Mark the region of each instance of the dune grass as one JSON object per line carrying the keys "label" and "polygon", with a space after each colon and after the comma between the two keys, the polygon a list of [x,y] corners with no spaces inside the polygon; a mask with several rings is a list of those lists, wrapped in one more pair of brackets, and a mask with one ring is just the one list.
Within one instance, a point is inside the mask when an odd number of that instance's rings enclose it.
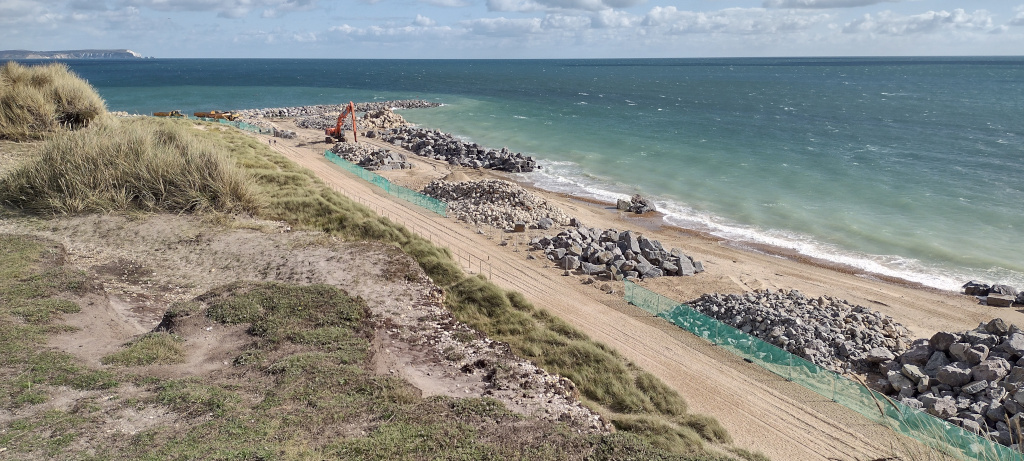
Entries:
{"label": "dune grass", "polygon": [[56,63],[32,66],[24,66],[10,60],[0,68],[0,139],[20,140],[37,139],[48,133],[63,129],[75,129],[83,127],[107,112],[105,104],[94,88],[74,74],[65,64]]}
{"label": "dune grass", "polygon": [[125,120],[109,119],[88,129],[55,134],[42,145],[34,160],[0,179],[0,202],[13,207],[40,213],[57,214],[72,214],[84,212],[147,211],[191,212],[210,210],[229,212],[257,213],[262,203],[249,177],[213,147],[212,143],[199,139],[190,127],[164,120]]}

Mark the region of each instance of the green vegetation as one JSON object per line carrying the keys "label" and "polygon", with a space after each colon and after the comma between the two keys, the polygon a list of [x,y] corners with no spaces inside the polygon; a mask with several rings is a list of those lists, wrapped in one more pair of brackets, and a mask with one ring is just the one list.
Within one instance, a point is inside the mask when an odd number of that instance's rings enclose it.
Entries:
{"label": "green vegetation", "polygon": [[551,459],[584,458],[601,437],[577,435],[555,424],[527,420],[506,410],[500,402],[492,399],[419,398],[405,381],[370,372],[369,342],[373,334],[365,302],[325,285],[300,286],[275,283],[235,283],[205,293],[187,306],[180,306],[166,322],[170,330],[201,317],[228,324],[246,324],[252,340],[226,375],[208,379],[165,380],[155,385],[155,395],[142,403],[122,403],[129,408],[160,404],[184,417],[181,429],[170,425],[154,427],[129,439],[107,438],[92,442],[100,459],[222,459],[226,458],[377,459],[426,459],[438,455],[448,459]]}
{"label": "green vegetation", "polygon": [[35,161],[16,170],[0,180],[0,203],[36,212],[70,214],[84,212],[128,211],[132,210],[186,212],[211,210],[254,213],[259,209],[260,199],[251,185],[251,180],[213,147],[211,143],[201,141],[188,126],[165,120],[108,120],[89,129],[55,134],[43,144]]}
{"label": "green vegetation", "polygon": [[183,340],[178,336],[164,332],[154,332],[143,336],[126,344],[122,350],[102,358],[101,363],[109,365],[132,366],[163,364],[175,364],[184,362],[185,356],[185,349],[182,344]]}
{"label": "green vegetation", "polygon": [[59,322],[61,314],[78,311],[78,305],[61,297],[74,295],[88,289],[89,285],[83,273],[67,269],[63,264],[64,252],[56,243],[23,236],[0,235],[0,336],[0,408],[12,408],[46,402],[50,397],[49,386],[67,386],[78,390],[107,389],[118,385],[117,379],[112,373],[83,366],[70,354],[42,349],[48,335],[68,331],[70,327]]}
{"label": "green vegetation", "polygon": [[105,103],[91,86],[71,72],[66,65],[58,63],[25,67],[12,61],[0,67],[0,139],[21,140],[40,138],[43,134],[63,128],[76,129],[85,126],[98,117],[106,113]]}

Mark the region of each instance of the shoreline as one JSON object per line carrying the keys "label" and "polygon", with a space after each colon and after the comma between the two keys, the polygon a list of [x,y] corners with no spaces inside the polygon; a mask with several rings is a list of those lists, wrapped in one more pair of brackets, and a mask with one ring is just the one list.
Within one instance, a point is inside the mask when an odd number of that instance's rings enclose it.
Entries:
{"label": "shoreline", "polygon": [[[533,238],[556,235],[567,226],[513,232],[439,216],[390,196],[325,159],[322,132],[301,128],[296,139],[277,139],[274,149],[316,173],[338,191],[450,251],[465,271],[486,277],[504,289],[520,293],[537,308],[544,309],[618,351],[677,390],[696,411],[715,415],[742,443],[783,459],[814,459],[818,453],[801,452],[786,441],[825,447],[841,439],[844,447],[835,452],[849,454],[850,443],[863,444],[867,453],[883,427],[856,422],[853,433],[845,409],[830,403],[819,405],[820,396],[795,384],[773,381],[779,377],[754,365],[730,366],[736,358],[626,302],[622,285],[575,271],[567,276],[539,250],[522,247]],[[658,212],[641,215],[619,211],[610,202],[537,188],[524,175],[452,165],[447,161],[421,156],[377,138],[360,138],[360,144],[404,154],[413,168],[375,171],[393,183],[417,191],[433,180],[455,175],[460,180],[498,179],[517,184],[592,229],[631,230],[702,262],[706,271],[690,276],[666,276],[641,280],[638,285],[682,304],[709,294],[740,294],[755,290],[798,291],[808,298],[836,298],[887,316],[906,327],[911,338],[928,338],[940,331],[965,331],[999,316],[1009,323],[1024,325],[1024,315],[1020,311],[980,305],[976,297],[896,281],[792,255],[769,254],[774,249],[745,247],[707,233],[669,225]],[[739,395],[752,396],[759,406],[751,413],[734,413]],[[743,434],[746,429],[757,427],[757,432],[778,434],[770,440]]]}
{"label": "shoreline", "polygon": [[[996,316],[1024,326],[1024,314],[1014,309],[997,308],[980,304],[977,298],[957,292],[927,286],[913,281],[871,272],[859,268],[809,256],[784,248],[726,239],[703,231],[665,223],[662,212],[643,216],[617,211],[612,203],[595,198],[539,188],[527,175],[455,166],[443,161],[423,157],[379,139],[360,137],[360,142],[404,153],[416,168],[375,172],[395,183],[417,191],[432,180],[442,178],[453,172],[463,173],[470,179],[500,179],[512,182],[542,197],[588,226],[603,229],[635,230],[670,247],[680,248],[688,255],[703,262],[706,272],[688,277],[664,277],[642,282],[646,287],[680,302],[688,302],[708,293],[742,293],[757,290],[797,290],[814,297],[825,295],[836,297],[877,310],[896,319],[911,329],[915,337],[928,337],[938,331],[959,331],[971,329]],[[267,119],[299,133],[299,137],[287,142],[320,158],[327,148],[320,131],[296,127],[294,118]],[[557,234],[557,229],[545,230],[527,229],[526,238]],[[545,260],[535,263],[539,271],[550,272]]]}
{"label": "shoreline", "polygon": [[[971,280],[991,284],[1006,283],[1024,289],[1024,282],[1018,281],[1016,275],[993,278],[981,269],[890,254],[875,254],[846,249],[811,236],[781,230],[759,229],[728,222],[727,218],[712,216],[706,219],[687,215],[686,206],[676,199],[663,199],[659,200],[659,224],[639,223],[648,230],[665,229],[676,229],[689,235],[702,235],[721,241],[738,248],[805,262],[813,265],[911,287],[955,293],[962,293],[961,286]],[[581,183],[574,179],[565,184],[558,181],[561,176],[548,174],[550,161],[537,161],[537,168],[529,174],[501,176],[529,189],[564,195],[564,198],[614,207],[614,195],[623,195],[598,183]],[[417,100],[388,101],[398,114],[404,108],[418,108]],[[454,134],[442,133],[435,128],[408,122],[410,127],[438,133],[463,142],[467,140]],[[263,113],[279,111],[278,109],[248,109],[249,113]],[[304,107],[289,108],[286,113],[302,114]],[[261,120],[298,120],[290,115],[283,118],[265,118]],[[396,147],[385,141],[380,147],[392,149]],[[317,110],[321,106],[309,106]],[[421,187],[410,187],[417,191]]]}
{"label": "shoreline", "polygon": [[[918,282],[898,277],[881,274],[847,264],[807,255],[792,249],[762,243],[733,240],[715,235],[710,232],[678,226],[663,221],[667,214],[658,211],[649,214],[635,215],[631,220],[636,221],[642,228],[655,232],[673,232],[689,238],[699,238],[737,249],[780,258],[799,263],[860,277],[864,277],[909,288],[945,293],[963,294],[956,291],[929,286]],[[533,182],[510,178],[519,185],[530,190],[559,194],[567,200],[581,202],[610,211],[617,211],[614,203],[591,197],[579,196],[570,193],[550,191],[537,186]]]}

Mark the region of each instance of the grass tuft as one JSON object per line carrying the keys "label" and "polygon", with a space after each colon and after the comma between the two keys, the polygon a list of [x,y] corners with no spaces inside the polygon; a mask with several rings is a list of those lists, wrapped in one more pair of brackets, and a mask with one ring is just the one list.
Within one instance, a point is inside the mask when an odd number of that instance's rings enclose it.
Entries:
{"label": "grass tuft", "polygon": [[140,366],[161,364],[165,365],[183,363],[185,359],[185,350],[182,344],[184,339],[166,332],[154,332],[145,335],[126,344],[123,350],[113,353],[102,358],[101,363],[109,365],[130,366]]}
{"label": "grass tuft", "polygon": [[104,101],[90,85],[72,72],[65,64],[59,63],[31,66],[24,66],[10,60],[0,68],[0,138],[19,141],[39,138],[45,133],[64,128],[77,129],[86,126],[107,112]]}
{"label": "grass tuft", "polygon": [[179,212],[216,211],[257,213],[263,203],[252,186],[251,179],[215,149],[213,144],[197,138],[188,125],[168,120],[148,120],[110,120],[86,130],[56,134],[42,145],[36,160],[14,171],[0,180],[0,201],[14,207],[34,212],[56,214],[72,214],[86,212],[132,211],[164,211]]}

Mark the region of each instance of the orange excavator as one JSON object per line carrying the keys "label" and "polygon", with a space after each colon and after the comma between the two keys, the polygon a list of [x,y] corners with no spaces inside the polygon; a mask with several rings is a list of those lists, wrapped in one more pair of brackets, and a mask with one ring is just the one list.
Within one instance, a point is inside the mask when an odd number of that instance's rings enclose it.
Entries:
{"label": "orange excavator", "polygon": [[351,118],[353,130],[353,142],[358,142],[357,136],[358,137],[354,104],[350,101],[345,108],[337,118],[337,123],[335,127],[329,127],[325,129],[325,143],[342,142],[346,142],[343,127],[342,127],[346,116],[350,116]]}

